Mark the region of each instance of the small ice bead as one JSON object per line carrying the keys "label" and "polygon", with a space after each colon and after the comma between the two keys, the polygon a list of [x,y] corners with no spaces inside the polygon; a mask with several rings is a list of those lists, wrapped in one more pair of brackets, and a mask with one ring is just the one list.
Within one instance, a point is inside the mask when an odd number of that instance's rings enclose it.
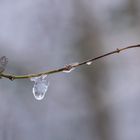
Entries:
{"label": "small ice bead", "polygon": [[64,73],[69,73],[74,70],[75,70],[76,66],[80,63],[76,62],[74,63],[72,63],[68,65],[66,65],[66,69],[63,70]]}
{"label": "small ice bead", "polygon": [[90,61],[85,64],[90,65],[92,64],[92,61]]}
{"label": "small ice bead", "polygon": [[63,70],[64,73],[69,73],[75,69],[74,67],[72,68],[71,68],[68,70]]}

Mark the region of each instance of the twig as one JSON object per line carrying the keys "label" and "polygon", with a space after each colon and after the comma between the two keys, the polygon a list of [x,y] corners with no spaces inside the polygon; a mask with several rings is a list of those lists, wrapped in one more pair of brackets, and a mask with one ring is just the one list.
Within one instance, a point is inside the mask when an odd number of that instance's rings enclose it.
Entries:
{"label": "twig", "polygon": [[5,73],[1,73],[1,74],[0,76],[6,78],[10,79],[11,80],[20,79],[24,79],[28,78],[37,77],[43,75],[48,75],[57,73],[66,71],[70,71],[70,70],[83,65],[90,63],[92,63],[92,62],[107,56],[114,54],[119,53],[125,50],[133,48],[137,48],[140,47],[140,44],[136,45],[134,45],[118,49],[118,48],[115,50],[111,52],[107,53],[104,54],[94,58],[89,59],[85,61],[79,63],[75,63],[67,65],[61,68],[49,71],[42,72],[35,74],[21,75],[17,75]]}

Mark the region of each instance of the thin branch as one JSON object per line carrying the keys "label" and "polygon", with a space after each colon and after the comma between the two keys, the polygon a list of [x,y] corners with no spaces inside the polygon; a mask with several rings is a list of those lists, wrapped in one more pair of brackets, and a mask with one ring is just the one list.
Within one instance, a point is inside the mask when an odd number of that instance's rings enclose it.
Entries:
{"label": "thin branch", "polygon": [[6,78],[10,79],[11,80],[20,79],[24,79],[28,78],[37,77],[43,75],[48,75],[57,73],[62,72],[66,72],[70,71],[75,68],[89,63],[89,64],[92,63],[92,62],[107,56],[114,54],[119,53],[128,49],[135,48],[136,48],[140,47],[140,44],[136,45],[134,45],[118,49],[118,48],[115,50],[111,52],[107,53],[104,54],[94,58],[89,59],[79,63],[75,63],[67,65],[61,68],[49,71],[42,72],[34,74],[22,75],[17,75],[5,73],[1,73],[1,75],[0,76]]}

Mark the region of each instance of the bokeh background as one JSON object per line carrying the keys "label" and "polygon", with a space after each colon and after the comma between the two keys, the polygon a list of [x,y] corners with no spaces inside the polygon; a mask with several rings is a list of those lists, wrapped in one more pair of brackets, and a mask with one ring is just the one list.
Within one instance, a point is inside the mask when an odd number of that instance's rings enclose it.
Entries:
{"label": "bokeh background", "polygon": [[[0,139],[3,140],[133,140],[140,140],[140,49],[133,49],[101,59],[89,66],[87,65],[80,67],[68,74],[62,73],[51,75],[48,78],[50,85],[47,93],[45,97],[41,102],[34,99],[32,92],[33,83],[28,79],[11,81],[4,79],[0,79]],[[58,68],[73,62],[79,62],[119,48],[140,43],[140,0],[23,0],[0,0],[0,56],[6,55],[9,60],[6,72],[17,74],[23,74],[36,73],[42,71]]]}

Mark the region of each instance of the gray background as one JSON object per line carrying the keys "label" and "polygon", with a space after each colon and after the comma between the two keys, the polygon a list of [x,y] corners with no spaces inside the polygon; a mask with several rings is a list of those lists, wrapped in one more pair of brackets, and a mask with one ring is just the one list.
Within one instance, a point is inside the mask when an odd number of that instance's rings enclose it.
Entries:
{"label": "gray background", "polygon": [[[93,65],[80,67],[68,74],[64,73],[55,74],[48,77],[50,84],[48,91],[45,97],[41,102],[34,99],[32,92],[33,83],[28,79],[11,81],[4,79],[0,79],[0,139],[3,140],[89,140],[140,140],[140,76],[140,49],[137,48],[112,56],[107,57],[93,63]],[[0,0],[0,56],[6,55],[9,60],[6,72],[17,74],[28,74],[57,68],[73,62],[79,62],[87,59],[118,48],[140,43],[140,0],[23,0]]]}

